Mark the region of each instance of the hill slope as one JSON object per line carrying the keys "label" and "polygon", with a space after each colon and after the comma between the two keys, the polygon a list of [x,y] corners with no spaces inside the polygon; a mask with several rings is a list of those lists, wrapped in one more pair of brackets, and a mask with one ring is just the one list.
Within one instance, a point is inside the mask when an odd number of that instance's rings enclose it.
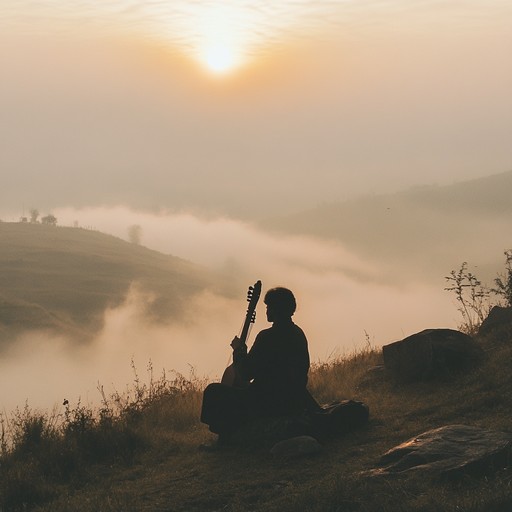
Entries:
{"label": "hill slope", "polygon": [[[311,373],[310,390],[322,402],[345,398],[361,399],[370,406],[370,422],[366,427],[337,439],[326,440],[320,456],[281,460],[271,456],[267,446],[244,444],[213,452],[198,451],[199,443],[212,436],[198,420],[204,382],[179,379],[168,383],[153,382],[148,390],[138,381],[118,420],[94,423],[88,411],[79,405],[71,409],[63,432],[56,435],[37,426],[53,426],[51,416],[18,415],[18,422],[11,422],[19,435],[13,452],[6,451],[0,459],[0,504],[6,511],[31,510],[58,512],[143,512],[273,512],[509,512],[512,506],[512,463],[507,459],[479,474],[469,472],[456,480],[442,480],[435,474],[412,471],[390,478],[365,476],[365,471],[375,466],[381,455],[391,448],[430,429],[450,424],[462,424],[509,432],[512,391],[509,364],[512,353],[511,324],[500,332],[477,338],[485,354],[479,365],[463,374],[453,375],[443,379],[398,385],[382,372],[369,373],[368,369],[381,361],[379,351],[366,351],[349,358],[318,365]],[[102,412],[108,416],[110,402],[106,401]]]}
{"label": "hill slope", "polygon": [[322,205],[315,209],[283,217],[268,219],[262,224],[265,228],[280,232],[309,235],[339,240],[350,249],[362,257],[398,268],[402,272],[419,272],[435,277],[445,275],[458,263],[466,259],[479,265],[487,277],[495,272],[497,257],[500,264],[502,253],[512,242],[508,237],[508,227],[512,219],[512,203],[509,198],[512,187],[512,171],[502,174],[443,187],[421,187],[394,194],[371,196],[345,202]]}
{"label": "hill slope", "polygon": [[104,309],[122,304],[132,284],[136,283],[141,289],[155,294],[155,298],[148,306],[148,313],[160,320],[178,315],[186,299],[199,290],[214,285],[214,278],[203,269],[183,260],[148,249],[96,231],[73,228],[17,223],[0,223],[0,340],[5,340],[24,329],[52,329],[85,339],[101,328]]}

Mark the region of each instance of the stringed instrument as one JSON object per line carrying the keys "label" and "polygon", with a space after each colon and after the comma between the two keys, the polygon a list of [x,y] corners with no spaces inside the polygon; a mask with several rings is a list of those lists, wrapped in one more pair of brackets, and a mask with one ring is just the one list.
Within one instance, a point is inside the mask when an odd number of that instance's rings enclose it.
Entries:
{"label": "stringed instrument", "polygon": [[[247,300],[249,303],[246,313],[243,325],[239,338],[242,344],[246,344],[251,324],[255,323],[256,315],[256,307],[261,294],[262,283],[259,279],[253,286],[249,286],[247,294]],[[234,387],[245,387],[247,384],[238,374],[233,363],[231,363],[224,372],[220,383]]]}

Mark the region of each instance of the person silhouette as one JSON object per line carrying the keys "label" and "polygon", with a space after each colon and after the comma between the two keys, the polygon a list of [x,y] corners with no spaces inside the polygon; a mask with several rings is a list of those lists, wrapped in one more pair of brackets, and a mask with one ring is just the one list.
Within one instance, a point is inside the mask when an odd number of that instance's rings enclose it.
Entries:
{"label": "person silhouette", "polygon": [[201,416],[201,421],[209,426],[210,431],[218,434],[220,444],[228,440],[234,432],[246,423],[256,418],[300,415],[308,408],[318,406],[307,390],[308,375],[310,364],[307,338],[301,328],[292,321],[296,308],[296,299],[288,288],[278,287],[268,290],[264,298],[267,319],[273,326],[259,332],[250,350],[237,336],[231,341],[234,367],[239,379],[246,385],[238,386],[231,386],[221,383],[212,383],[204,389]]}

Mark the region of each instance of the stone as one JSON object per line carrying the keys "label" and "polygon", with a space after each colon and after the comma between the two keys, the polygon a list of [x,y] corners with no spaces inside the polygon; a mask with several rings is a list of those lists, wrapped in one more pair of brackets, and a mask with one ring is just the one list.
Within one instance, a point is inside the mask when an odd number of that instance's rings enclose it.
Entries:
{"label": "stone", "polygon": [[321,410],[311,415],[312,423],[312,434],[315,438],[322,439],[333,437],[338,437],[363,427],[369,422],[369,407],[362,402],[354,400],[337,401],[327,405],[322,405]]}
{"label": "stone", "polygon": [[427,329],[396,342],[382,346],[385,369],[391,374],[394,379],[405,382],[420,380],[427,380],[441,376],[450,376],[469,367],[481,359],[483,352],[473,338],[459,331],[448,329]]}
{"label": "stone", "polygon": [[303,435],[305,436],[298,436],[278,442],[272,448],[270,452],[273,456],[283,458],[291,458],[315,455],[321,451],[322,447],[318,441],[313,437]]}
{"label": "stone", "polygon": [[503,432],[488,430],[473,426],[463,425],[449,425],[428,431],[405,442],[386,452],[381,458],[376,469],[369,471],[370,476],[380,476],[402,474],[422,471],[433,473],[441,477],[456,477],[466,473],[477,474],[484,474],[495,468],[503,467],[510,461],[512,442],[512,435]]}
{"label": "stone", "polygon": [[512,331],[512,307],[508,307],[494,306],[487,317],[482,323],[477,334],[480,336],[487,336],[491,334],[495,336],[503,336],[508,339]]}

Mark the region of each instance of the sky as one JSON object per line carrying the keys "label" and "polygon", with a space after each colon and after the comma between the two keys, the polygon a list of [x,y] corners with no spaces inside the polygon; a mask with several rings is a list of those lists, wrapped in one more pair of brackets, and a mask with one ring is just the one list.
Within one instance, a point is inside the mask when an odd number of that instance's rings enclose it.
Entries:
{"label": "sky", "polygon": [[[425,328],[456,327],[458,314],[440,273],[437,281],[415,276],[406,282],[387,267],[354,255],[340,242],[270,235],[246,222],[296,212],[328,202],[405,189],[416,185],[447,184],[512,170],[511,138],[512,130],[512,2],[508,0],[354,0],[324,1],[286,0],[168,1],[0,0],[0,220],[16,220],[32,208],[58,216],[59,224],[87,226],[125,238],[128,225],[141,224],[143,245],[203,264],[248,284],[262,278],[265,287],[282,284],[295,290],[300,303],[296,319],[309,335],[313,361],[323,361],[371,343],[380,346]],[[150,357],[160,367],[187,373],[190,366],[211,377],[227,364],[229,338],[239,330],[241,304],[225,297],[198,296],[189,308],[201,321],[187,327],[146,325],[139,316],[142,298],[136,294],[118,308],[105,311],[105,330],[78,354],[69,340],[43,335],[21,339],[0,361],[0,384],[19,391],[2,404],[9,409],[29,398],[31,403],[51,406],[55,398],[97,397],[96,382],[122,387],[131,379],[131,357],[142,373]]]}
{"label": "sky", "polygon": [[399,190],[420,184],[449,183],[511,170],[510,137],[512,130],[512,69],[509,56],[512,45],[512,3],[507,0],[417,0],[267,1],[245,0],[207,1],[60,1],[1,0],[0,5],[0,161],[2,210],[17,213],[34,207],[46,212],[58,207],[125,206],[145,210],[191,210],[249,218],[258,218],[300,210],[329,201],[341,201],[358,195]]}

